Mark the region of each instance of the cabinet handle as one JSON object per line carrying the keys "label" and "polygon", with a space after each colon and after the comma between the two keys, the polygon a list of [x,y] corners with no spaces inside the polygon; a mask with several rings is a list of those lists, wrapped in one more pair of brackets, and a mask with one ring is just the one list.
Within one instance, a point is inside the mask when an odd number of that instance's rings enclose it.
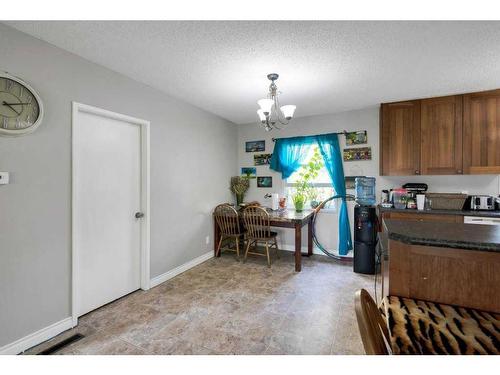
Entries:
{"label": "cabinet handle", "polygon": [[415,174],[418,175],[420,174],[420,171],[419,170],[415,170]]}
{"label": "cabinet handle", "polygon": [[457,169],[457,174],[462,174],[463,172],[460,168],[458,171]]}

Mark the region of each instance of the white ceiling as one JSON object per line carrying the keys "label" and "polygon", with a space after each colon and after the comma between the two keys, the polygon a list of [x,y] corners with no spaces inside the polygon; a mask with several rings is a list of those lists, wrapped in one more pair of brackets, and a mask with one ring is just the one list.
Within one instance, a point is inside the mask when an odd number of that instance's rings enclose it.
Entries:
{"label": "white ceiling", "polygon": [[456,93],[500,87],[500,22],[401,22],[283,21],[279,22],[259,21],[120,21],[66,22],[46,21],[28,22],[16,21],[6,23],[20,30],[198,106],[236,123],[257,122],[256,101],[266,95],[268,87],[267,73],[279,72],[278,88],[282,91],[281,104],[297,104],[296,117],[330,113],[373,106],[383,102]]}

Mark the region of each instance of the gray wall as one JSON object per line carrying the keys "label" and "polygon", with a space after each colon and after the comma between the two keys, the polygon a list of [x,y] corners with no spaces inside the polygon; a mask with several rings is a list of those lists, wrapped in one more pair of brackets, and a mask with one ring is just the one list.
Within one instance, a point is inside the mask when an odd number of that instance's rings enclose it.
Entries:
{"label": "gray wall", "polygon": [[[400,186],[407,182],[426,182],[429,186],[429,190],[433,192],[459,192],[466,191],[471,194],[489,194],[496,195],[500,194],[499,185],[499,175],[481,175],[433,176],[399,176],[383,177],[379,176],[379,108],[367,108],[335,114],[304,117],[295,119],[284,129],[267,133],[260,127],[257,120],[253,123],[238,126],[238,159],[239,167],[253,166],[253,153],[245,153],[245,141],[266,139],[266,152],[271,154],[274,145],[271,138],[318,134],[348,130],[367,130],[368,136],[368,144],[372,149],[372,161],[343,162],[345,175],[364,175],[377,177],[377,198],[380,198],[380,191]],[[270,201],[263,198],[269,192],[284,193],[284,185],[280,175],[274,171],[270,171],[268,166],[257,166],[257,176],[273,176],[273,189],[256,188],[256,180],[251,180],[251,186],[246,196],[247,201],[257,200],[266,205],[270,205]],[[338,240],[337,219],[337,212],[325,212],[317,220],[317,231],[320,241],[329,249],[336,249]],[[294,239],[293,231],[281,230],[282,247],[293,249]],[[345,138],[341,135],[339,139],[341,148],[345,148]],[[303,246],[307,245],[304,228],[303,239]]]}
{"label": "gray wall", "polygon": [[228,179],[236,167],[236,125],[179,100],[8,27],[0,23],[0,69],[19,77],[31,84],[40,94],[45,104],[46,116],[36,133],[17,138],[0,138],[0,171],[11,171],[11,184],[0,188],[0,347],[70,316],[71,280],[70,218],[71,214],[71,101],[76,101],[151,121],[151,277],[157,276],[209,251],[212,245],[205,245],[205,237],[212,234],[210,212],[217,203],[229,200]]}

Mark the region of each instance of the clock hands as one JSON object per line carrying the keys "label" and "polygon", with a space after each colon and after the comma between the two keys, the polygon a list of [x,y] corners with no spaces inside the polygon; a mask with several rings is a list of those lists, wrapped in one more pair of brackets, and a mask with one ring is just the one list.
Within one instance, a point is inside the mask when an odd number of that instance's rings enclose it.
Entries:
{"label": "clock hands", "polygon": [[19,112],[12,106],[13,105],[8,103],[4,101],[3,100],[2,104],[9,107],[11,109],[18,115],[22,114],[20,113],[22,112]]}
{"label": "clock hands", "polygon": [[31,103],[8,103],[4,101],[3,104],[6,105],[30,105]]}

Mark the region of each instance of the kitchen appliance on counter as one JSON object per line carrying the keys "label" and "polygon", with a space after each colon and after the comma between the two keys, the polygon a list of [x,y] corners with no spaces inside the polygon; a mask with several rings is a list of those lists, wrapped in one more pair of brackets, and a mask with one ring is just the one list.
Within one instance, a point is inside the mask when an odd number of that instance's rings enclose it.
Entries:
{"label": "kitchen appliance on counter", "polygon": [[485,195],[473,195],[468,197],[466,201],[465,206],[466,209],[475,210],[495,210],[496,202],[495,204],[496,200],[493,196]]}
{"label": "kitchen appliance on counter", "polygon": [[424,194],[426,193],[428,189],[428,185],[424,183],[407,183],[402,186],[402,188],[406,190],[410,198],[415,198],[417,194]]}
{"label": "kitchen appliance on counter", "polygon": [[386,208],[391,208],[393,205],[395,209],[416,208],[416,196],[419,194],[426,194],[428,187],[428,185],[424,183],[405,183],[401,188],[391,189],[389,193],[389,197],[387,201],[384,200],[385,195],[384,195],[386,191],[382,191],[381,207]]}
{"label": "kitchen appliance on counter", "polygon": [[406,189],[394,189],[391,191],[392,195],[392,202],[394,206],[394,208],[399,209],[405,209],[406,207],[408,197],[408,193]]}

